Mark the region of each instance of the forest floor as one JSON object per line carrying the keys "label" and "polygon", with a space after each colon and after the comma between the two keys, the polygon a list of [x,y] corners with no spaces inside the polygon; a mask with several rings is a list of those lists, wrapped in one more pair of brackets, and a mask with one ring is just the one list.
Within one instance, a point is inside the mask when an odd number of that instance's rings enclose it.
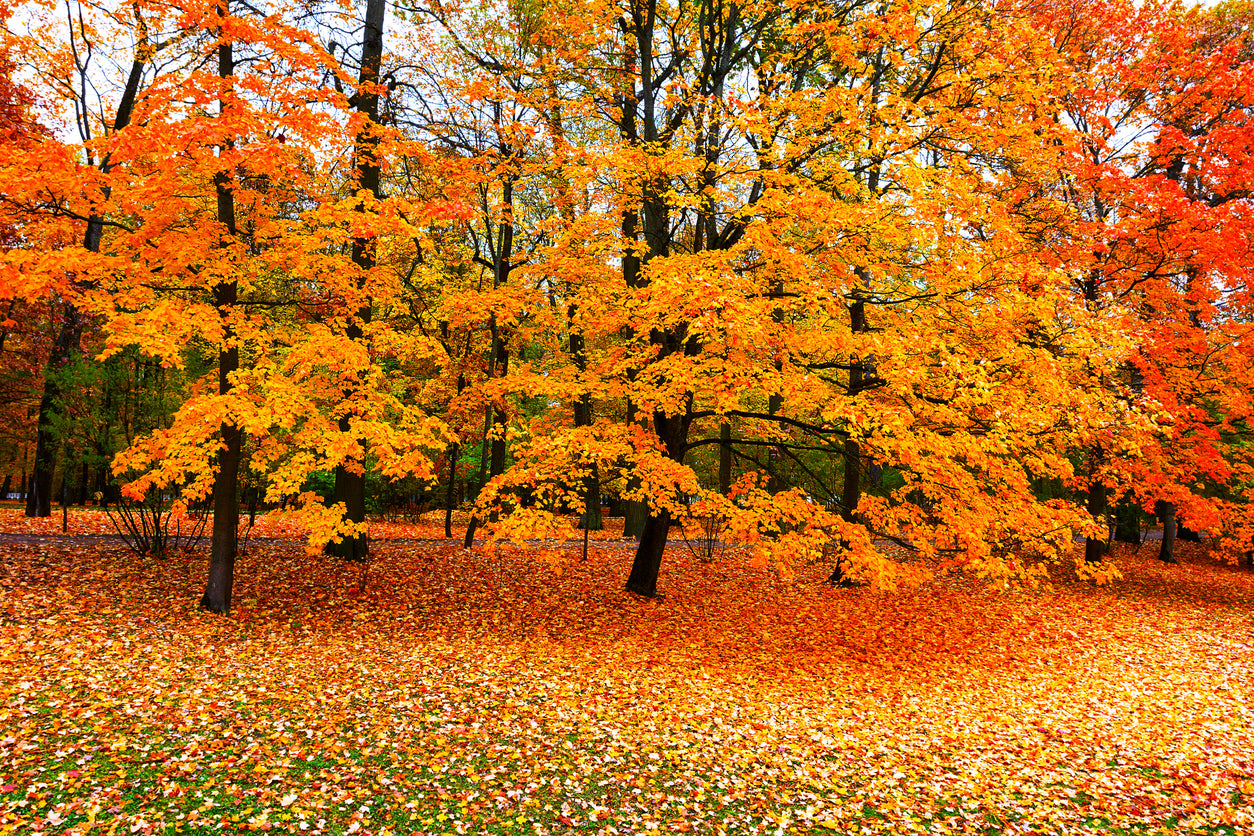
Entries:
{"label": "forest floor", "polygon": [[[584,562],[577,545],[484,552],[402,534],[377,541],[368,571],[304,553],[300,542],[281,536],[254,539],[238,565],[234,611],[228,619],[197,611],[205,556],[141,559],[105,539],[47,537],[0,511],[0,531],[31,535],[0,542],[0,832],[41,833],[516,833],[705,833],[1238,834],[1254,832],[1254,573],[1217,563],[1189,544],[1178,567],[1156,563],[1153,549],[1118,549],[1112,558],[1124,577],[1106,586],[1060,579],[1045,588],[997,592],[971,579],[951,578],[899,593],[824,585],[827,567],[803,568],[789,581],[756,569],[738,552],[704,565],[677,544],[667,554],[656,600],[641,600],[621,591],[631,556],[625,544],[597,542]],[[79,511],[77,535],[100,534]]]}

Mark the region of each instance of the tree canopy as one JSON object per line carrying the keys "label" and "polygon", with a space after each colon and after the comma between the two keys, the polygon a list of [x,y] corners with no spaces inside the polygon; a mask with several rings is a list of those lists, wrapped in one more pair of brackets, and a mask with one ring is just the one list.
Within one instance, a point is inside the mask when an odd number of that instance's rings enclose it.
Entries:
{"label": "tree canopy", "polygon": [[[214,555],[205,607],[229,610],[239,497],[246,490],[287,507],[316,550],[367,559],[367,500],[389,482],[450,509],[463,500],[490,542],[567,536],[599,522],[606,502],[640,524],[627,589],[652,597],[672,524],[704,520],[785,574],[803,561],[828,560],[834,581],[896,586],[960,567],[999,580],[1029,582],[1060,561],[1102,578],[1104,545],[1120,509],[1139,509],[1205,532],[1232,556],[1254,550],[1251,289],[1254,272],[1254,17],[1244,1],[1198,9],[1168,2],[621,0],[331,4],[138,1],[125,6],[83,1],[8,8],[0,64],[0,355],[5,413],[30,406],[1,452],[29,484],[28,514],[48,514],[55,484],[119,481],[126,497],[170,494],[183,503],[214,498]],[[128,357],[164,393],[151,419],[84,430],[73,405],[120,416],[123,389],[108,376],[77,373]]]}

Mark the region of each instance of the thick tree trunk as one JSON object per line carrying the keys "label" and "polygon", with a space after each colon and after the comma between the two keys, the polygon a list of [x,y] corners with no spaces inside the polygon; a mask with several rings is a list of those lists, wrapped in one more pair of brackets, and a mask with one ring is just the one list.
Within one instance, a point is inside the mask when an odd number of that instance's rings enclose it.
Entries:
{"label": "thick tree trunk", "polygon": [[[201,607],[214,613],[227,614],[230,610],[237,545],[238,511],[238,478],[242,449],[242,431],[229,420],[220,425],[222,448],[219,453],[213,493],[214,514],[208,577],[205,590],[200,603]],[[235,281],[223,281],[213,288],[213,301],[219,316],[226,320],[223,348],[219,352],[218,370],[219,394],[226,395],[234,388],[230,377],[239,367],[239,350],[233,343],[234,332],[229,322],[232,310],[238,300],[238,287]],[[224,240],[238,236],[232,178],[226,171],[220,171],[214,177],[218,221],[225,229]],[[219,77],[228,78],[234,75],[233,49],[231,41],[223,41],[218,48]],[[224,1],[223,12],[228,12]]]}
{"label": "thick tree trunk", "polygon": [[656,597],[656,584],[667,539],[670,521],[670,511],[663,510],[648,514],[642,528],[639,544],[626,585],[628,591],[647,597]]}
{"label": "thick tree trunk", "polygon": [[[642,529],[636,553],[626,586],[628,591],[648,597],[656,596],[656,584],[668,535],[671,516],[668,510],[650,508]],[[674,461],[682,463],[687,442],[690,420],[687,416],[667,416],[657,411],[654,415],[655,432],[665,447],[668,457]]]}
{"label": "thick tree trunk", "polygon": [[[232,597],[234,570],[237,550],[238,506],[237,484],[242,446],[242,433],[237,427],[223,423],[221,431],[224,448],[220,452],[213,499],[213,524],[208,577],[205,591],[200,602],[201,607],[214,613],[229,614]],[[230,367],[228,361],[219,368]]]}
{"label": "thick tree trunk", "polygon": [[[365,495],[366,477],[363,461],[361,472],[357,474],[342,464],[336,466],[333,493],[333,502],[345,504],[345,520],[360,524],[366,520]],[[369,557],[368,535],[362,533],[356,535],[343,537],[339,543],[328,542],[324,549],[325,553],[356,562],[366,562]],[[338,423],[339,430],[346,433],[351,430],[351,424],[347,416],[342,416]]]}
{"label": "thick tree trunk", "polygon": [[1174,548],[1177,537],[1176,507],[1174,503],[1160,502],[1156,510],[1162,521],[1163,529],[1163,534],[1158,557],[1161,562],[1172,564],[1178,563],[1174,552]]}
{"label": "thick tree trunk", "polygon": [[[1089,487],[1087,499],[1087,511],[1096,519],[1103,520],[1107,509],[1107,492],[1105,486],[1095,481]],[[1108,544],[1105,539],[1086,537],[1085,550],[1085,560],[1090,563],[1100,563],[1108,551]]]}
{"label": "thick tree trunk", "polygon": [[638,539],[642,536],[649,514],[647,503],[635,500],[628,500],[623,502],[624,526],[623,539]]}

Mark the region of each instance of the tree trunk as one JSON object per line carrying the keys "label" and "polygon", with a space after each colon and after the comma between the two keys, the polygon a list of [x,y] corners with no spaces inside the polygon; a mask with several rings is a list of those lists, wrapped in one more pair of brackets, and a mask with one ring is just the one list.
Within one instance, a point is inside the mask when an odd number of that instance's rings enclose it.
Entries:
{"label": "tree trunk", "polygon": [[[590,473],[584,476],[582,480],[581,493],[583,501],[583,509],[579,525],[586,530],[601,530],[603,526],[601,514],[599,473],[594,460]],[[575,404],[574,415],[575,427],[591,427],[591,404],[589,395],[585,394]]]}
{"label": "tree trunk", "polygon": [[627,500],[623,502],[624,526],[623,538],[638,539],[642,536],[649,513],[647,504],[637,500]]}
{"label": "tree trunk", "polygon": [[[238,511],[238,476],[242,451],[242,431],[229,420],[221,423],[222,448],[219,452],[213,494],[213,524],[208,577],[205,591],[200,602],[201,607],[214,613],[227,614],[230,610],[237,545]],[[220,396],[228,394],[234,386],[229,376],[239,369],[239,350],[232,342],[234,334],[229,318],[237,301],[238,288],[235,280],[217,283],[213,290],[213,301],[219,316],[225,320],[223,347],[219,351],[218,370]],[[220,171],[214,177],[218,220],[225,228],[225,238],[234,238],[237,234],[235,207],[232,178],[226,171]],[[234,76],[233,49],[231,41],[223,41],[218,48],[218,75],[224,79]],[[229,13],[228,0],[224,0],[223,14]]]}
{"label": "tree trunk", "polygon": [[[489,457],[490,437],[490,432],[492,424],[493,410],[490,406],[485,410],[483,439],[480,449],[480,457],[478,479],[473,488],[473,493],[469,492],[467,498],[472,502],[477,501],[478,494],[486,483]],[[478,515],[472,510],[463,539],[463,548],[469,549],[473,544],[475,534],[478,524]],[[495,355],[493,351],[489,364],[489,377],[493,374]]]}
{"label": "tree trunk", "polygon": [[75,504],[82,506],[86,506],[89,495],[89,482],[90,474],[88,461],[84,460],[81,464],[80,472],[80,476]]}
{"label": "tree trunk", "polygon": [[667,539],[670,521],[670,511],[663,510],[648,514],[642,527],[639,544],[626,585],[628,591],[647,597],[656,597],[656,584]]}
{"label": "tree trunk", "polygon": [[[656,596],[656,584],[667,539],[671,517],[669,510],[650,508],[641,531],[639,543],[626,586],[628,591],[648,597]],[[654,417],[655,432],[666,448],[667,456],[674,461],[682,463],[691,419],[687,415],[668,416],[656,411]]]}
{"label": "tree trunk", "polygon": [[[355,96],[356,110],[366,118],[355,139],[354,159],[356,170],[356,190],[369,192],[376,200],[382,197],[378,148],[379,100],[378,89],[383,48],[383,31],[385,22],[386,0],[366,0],[358,92]],[[336,502],[344,503],[346,520],[360,526],[365,524],[366,463],[364,459],[351,469],[343,464],[336,466],[334,495]],[[327,551],[347,560],[366,561],[369,555],[368,535],[363,532],[344,537],[339,543],[328,543]],[[356,237],[352,244],[352,260],[364,276],[375,267],[377,243],[375,237]],[[370,322],[372,313],[371,304],[368,300],[355,314],[355,321],[345,330],[349,339],[360,342],[363,338],[362,326]],[[339,426],[342,433],[352,429],[350,415],[340,417]]]}
{"label": "tree trunk", "polygon": [[449,473],[449,480],[446,493],[445,504],[444,535],[446,539],[452,539],[452,517],[455,503],[456,491],[456,471],[460,447],[458,443],[453,443],[450,448]]}
{"label": "tree trunk", "polygon": [[[841,515],[846,521],[855,522],[862,489],[861,446],[855,439],[847,438],[843,445],[843,477],[840,504]],[[855,335],[864,332],[868,329],[865,310],[865,304],[860,288],[857,288],[849,305],[850,331]],[[862,390],[865,376],[862,357],[854,357],[850,365],[848,389],[847,394],[851,399]],[[850,583],[838,559],[828,579],[829,583],[843,586]],[[861,282],[868,283],[870,278],[859,267],[857,274]],[[842,551],[847,546],[841,543]]]}
{"label": "tree trunk", "polygon": [[[599,482],[599,473],[594,460],[591,472],[583,478],[582,490],[583,508],[580,523],[585,530],[601,530],[603,526],[601,514]],[[567,312],[568,325],[570,331],[568,348],[576,367],[581,373],[586,372],[587,364],[585,345],[583,336],[577,329],[575,306],[570,305]],[[591,396],[586,392],[582,392],[575,400],[573,407],[574,427],[592,427],[593,419]]]}
{"label": "tree trunk", "polygon": [[730,493],[732,461],[731,436],[731,427],[730,422],[726,421],[720,425],[719,461],[718,489],[721,495],[726,496]]}
{"label": "tree trunk", "polygon": [[1163,534],[1158,557],[1161,562],[1172,564],[1178,563],[1174,552],[1174,548],[1177,537],[1176,507],[1174,503],[1160,502],[1156,510],[1162,521],[1163,527]]}
{"label": "tree trunk", "polygon": [[[1103,520],[1107,509],[1107,494],[1105,486],[1095,481],[1088,488],[1087,509],[1094,519]],[[1088,563],[1101,563],[1108,550],[1108,545],[1105,539],[1086,537],[1085,550],[1085,558]]]}

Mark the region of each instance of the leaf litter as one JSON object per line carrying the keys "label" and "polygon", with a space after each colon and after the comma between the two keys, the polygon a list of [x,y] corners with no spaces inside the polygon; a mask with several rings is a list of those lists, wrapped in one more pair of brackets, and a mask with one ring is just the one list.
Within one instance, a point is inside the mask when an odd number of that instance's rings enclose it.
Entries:
{"label": "leaf litter", "polygon": [[368,569],[306,554],[297,540],[255,542],[237,566],[234,613],[228,620],[195,609],[204,555],[145,560],[104,545],[76,551],[63,543],[5,544],[0,592],[0,831],[27,833],[665,833],[1243,833],[1254,827],[1254,743],[1250,734],[1254,576],[1201,558],[1171,568],[1126,550],[1113,557],[1124,578],[1104,588],[1078,581],[1007,593],[958,577],[899,593],[829,588],[819,566],[786,580],[750,567],[744,554],[704,565],[673,549],[659,584],[666,597],[644,601],[621,591],[631,550],[602,542],[581,562],[578,548],[470,550],[435,542],[378,541]]}

